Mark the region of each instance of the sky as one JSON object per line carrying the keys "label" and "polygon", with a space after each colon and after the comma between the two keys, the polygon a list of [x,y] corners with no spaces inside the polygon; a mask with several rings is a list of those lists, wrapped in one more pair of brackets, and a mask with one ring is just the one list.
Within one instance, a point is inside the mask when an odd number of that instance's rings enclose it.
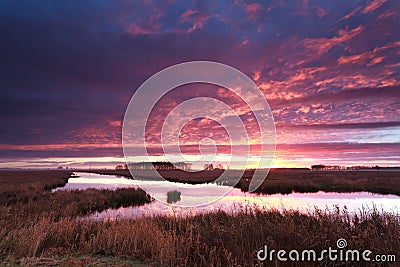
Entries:
{"label": "sky", "polygon": [[[395,0],[351,1],[175,1],[106,1],[102,0],[74,1],[5,1],[0,2],[0,168],[13,167],[53,168],[60,165],[74,167],[111,167],[125,161],[121,146],[122,123],[127,106],[136,89],[151,76],[161,70],[179,63],[198,60],[214,61],[229,65],[245,73],[257,84],[271,108],[276,127],[276,151],[273,167],[308,167],[312,164],[400,166],[400,2]],[[181,132],[183,151],[192,156],[199,152],[198,142],[205,138],[213,139],[219,147],[218,158],[221,162],[229,152],[225,133],[220,124],[207,119],[190,121]],[[162,117],[181,101],[193,97],[204,96],[222,99],[237,110],[245,108],[239,100],[222,87],[193,84],[178,88],[165,97],[155,112]],[[148,128],[154,144],[159,143],[158,120],[152,120]],[[257,129],[249,127],[250,137],[257,134]],[[153,160],[160,160],[160,153],[155,151]],[[141,154],[133,160],[143,160]]]}

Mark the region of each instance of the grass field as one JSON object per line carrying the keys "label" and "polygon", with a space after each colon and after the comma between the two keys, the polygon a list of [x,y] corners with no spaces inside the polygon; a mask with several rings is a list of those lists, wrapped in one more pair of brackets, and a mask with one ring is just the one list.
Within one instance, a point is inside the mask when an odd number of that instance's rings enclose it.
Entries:
{"label": "grass field", "polygon": [[[305,214],[295,211],[267,211],[244,206],[239,213],[215,212],[186,217],[156,216],[137,219],[109,221],[85,221],[77,220],[77,216],[112,207],[127,205],[139,205],[151,200],[143,191],[131,189],[127,191],[90,190],[82,191],[59,191],[51,193],[50,189],[57,186],[69,176],[68,172],[0,172],[0,181],[8,186],[1,189],[2,197],[0,208],[0,264],[14,266],[198,266],[270,266],[272,262],[259,262],[256,257],[257,251],[265,245],[272,249],[313,249],[317,251],[336,246],[337,239],[346,238],[350,248],[363,250],[368,249],[377,254],[395,254],[400,261],[400,221],[399,217],[372,209],[362,211],[356,216],[350,216],[346,210],[335,210],[331,211],[315,210]],[[341,262],[331,262],[326,259],[316,264],[306,262],[295,265],[274,261],[271,266],[344,266]]]}

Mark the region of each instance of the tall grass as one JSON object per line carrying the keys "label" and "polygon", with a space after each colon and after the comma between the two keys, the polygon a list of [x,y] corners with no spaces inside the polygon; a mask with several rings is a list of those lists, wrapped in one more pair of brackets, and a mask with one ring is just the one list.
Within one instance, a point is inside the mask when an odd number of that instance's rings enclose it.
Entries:
{"label": "tall grass", "polygon": [[[363,250],[368,249],[379,254],[397,254],[399,260],[400,234],[400,220],[392,214],[380,213],[376,209],[362,211],[356,216],[350,216],[346,210],[323,211],[317,210],[304,214],[297,211],[267,211],[245,206],[239,213],[213,212],[188,217],[164,216],[145,217],[140,219],[115,221],[77,221],[66,218],[56,221],[49,217],[42,217],[29,224],[19,226],[2,233],[0,252],[2,256],[15,258],[81,255],[102,256],[126,256],[147,262],[158,263],[164,266],[253,266],[263,264],[256,259],[256,252],[265,245],[272,249],[300,250],[307,249],[321,250],[336,246],[336,239],[345,238],[351,248]],[[335,266],[326,260],[318,264],[329,266]],[[312,266],[309,262],[295,266]]]}

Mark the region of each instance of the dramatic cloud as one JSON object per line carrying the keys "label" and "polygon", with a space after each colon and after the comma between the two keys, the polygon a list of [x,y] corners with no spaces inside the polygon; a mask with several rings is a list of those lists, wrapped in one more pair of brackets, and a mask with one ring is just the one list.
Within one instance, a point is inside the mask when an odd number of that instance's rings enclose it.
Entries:
{"label": "dramatic cloud", "polygon": [[[400,1],[383,0],[348,2],[292,1],[254,2],[182,1],[71,1],[57,2],[48,0],[36,1],[0,1],[0,73],[0,110],[0,167],[15,166],[39,166],[53,167],[59,164],[83,166],[89,164],[109,166],[123,159],[121,144],[122,123],[126,107],[138,86],[155,73],[174,64],[195,60],[209,60],[228,64],[242,71],[254,80],[270,104],[277,128],[277,165],[302,166],[320,162],[326,163],[400,165],[399,145],[400,141],[400,27]],[[185,100],[195,97],[210,97],[218,99],[231,107],[243,121],[252,145],[252,153],[257,155],[259,130],[253,115],[245,103],[225,89],[213,86],[197,86],[189,85],[165,96],[154,110],[147,126],[147,142],[151,143],[154,155],[160,156],[160,133],[163,121],[171,110]],[[213,139],[218,146],[218,154],[229,153],[227,134],[219,123],[205,118],[199,118],[187,123],[179,134],[183,152],[191,154],[199,153],[198,143],[205,138]],[[211,106],[192,108],[203,109],[223,119],[230,118]]]}

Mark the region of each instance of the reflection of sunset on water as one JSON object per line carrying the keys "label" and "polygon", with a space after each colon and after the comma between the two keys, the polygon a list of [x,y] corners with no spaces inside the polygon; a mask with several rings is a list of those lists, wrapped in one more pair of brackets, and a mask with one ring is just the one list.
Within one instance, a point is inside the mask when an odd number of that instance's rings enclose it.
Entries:
{"label": "reflection of sunset on water", "polygon": [[[95,214],[90,217],[103,219],[110,218],[136,217],[140,216],[161,214],[176,215],[194,214],[216,210],[223,210],[229,212],[234,212],[239,210],[244,207],[251,207],[269,210],[271,209],[282,210],[297,210],[305,212],[317,208],[323,210],[327,209],[334,210],[337,206],[341,209],[346,207],[351,213],[358,212],[364,208],[370,209],[375,206],[378,210],[382,210],[396,213],[400,213],[400,197],[393,195],[382,195],[365,192],[341,193],[325,192],[309,193],[273,194],[270,195],[246,193],[239,190],[234,187],[229,193],[215,202],[209,204],[196,207],[187,208],[179,206],[169,205],[156,200],[149,204],[141,206],[125,208],[120,208],[116,210],[111,209],[100,213]],[[74,178],[70,178],[68,184],[64,187],[56,190],[72,190],[77,189],[82,190],[87,188],[106,189],[114,189],[122,187],[133,187],[137,188],[139,184],[143,183],[152,188],[152,192],[157,192],[157,188],[160,188],[160,193],[162,187],[168,186],[167,182],[159,181],[138,181],[112,176],[89,173],[78,173],[82,177]],[[179,204],[188,205],[195,205],[195,203],[204,203],[208,200],[212,201],[215,195],[217,196],[221,193],[220,186],[214,184],[192,185],[185,184],[179,189],[180,196]],[[194,195],[192,190],[187,196],[187,188],[197,188]],[[167,200],[167,196],[161,194],[156,198]]]}

